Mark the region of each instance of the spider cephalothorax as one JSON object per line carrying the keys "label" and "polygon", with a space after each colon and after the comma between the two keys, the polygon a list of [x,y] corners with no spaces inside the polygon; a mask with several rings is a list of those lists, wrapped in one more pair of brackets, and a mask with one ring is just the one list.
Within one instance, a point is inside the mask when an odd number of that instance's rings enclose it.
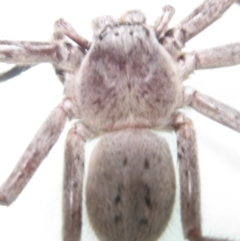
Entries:
{"label": "spider cephalothorax", "polygon": [[93,23],[95,35],[90,48],[83,61],[82,64],[75,77],[74,86],[74,91],[80,115],[84,123],[96,129],[112,130],[124,127],[141,127],[164,126],[169,122],[169,118],[175,110],[179,102],[180,88],[180,80],[177,74],[176,67],[171,57],[164,47],[159,44],[153,27],[145,24],[145,16],[139,11],[134,11],[126,13],[121,19],[121,22],[116,22],[108,17],[97,18]]}

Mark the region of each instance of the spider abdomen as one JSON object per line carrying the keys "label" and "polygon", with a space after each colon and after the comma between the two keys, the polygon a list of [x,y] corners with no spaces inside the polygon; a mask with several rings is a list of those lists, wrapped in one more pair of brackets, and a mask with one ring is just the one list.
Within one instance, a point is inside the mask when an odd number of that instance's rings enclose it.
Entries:
{"label": "spider abdomen", "polygon": [[86,203],[90,222],[97,235],[101,241],[155,241],[161,235],[167,224],[172,211],[175,194],[175,177],[171,155],[166,141],[147,130],[129,130],[107,134],[98,144],[93,153],[90,159],[90,166],[87,180],[86,191]]}

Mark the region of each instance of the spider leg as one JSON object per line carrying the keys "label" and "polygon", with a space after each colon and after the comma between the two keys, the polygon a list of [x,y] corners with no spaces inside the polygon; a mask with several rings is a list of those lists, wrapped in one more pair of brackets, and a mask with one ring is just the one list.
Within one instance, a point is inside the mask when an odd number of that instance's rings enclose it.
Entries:
{"label": "spider leg", "polygon": [[64,72],[73,73],[80,66],[81,62],[85,55],[85,51],[81,47],[70,44],[61,40],[55,40],[51,42],[41,42],[19,41],[0,41],[0,62],[15,64],[18,64],[10,70],[4,73],[0,74],[3,80],[7,80],[11,76],[13,77],[20,73],[24,66],[29,67],[36,64],[45,62],[52,63],[60,79],[64,84],[65,78]]}
{"label": "spider leg", "polygon": [[85,54],[83,50],[79,47],[71,44],[60,41],[44,42],[18,41],[0,41],[0,62],[6,63],[26,65],[29,65],[46,62],[53,64],[59,68],[64,68],[70,71],[74,71],[77,65],[78,67]]}
{"label": "spider leg", "polygon": [[[8,71],[0,73],[0,81],[5,81],[14,77],[20,74],[24,71],[32,67],[34,63],[48,62],[53,63],[57,73],[61,72],[62,73],[69,70],[69,60],[75,60],[70,67],[71,71],[74,67],[79,66],[79,62],[83,57],[83,53],[90,48],[91,43],[86,39],[78,34],[70,24],[62,19],[60,19],[55,22],[54,28],[54,32],[53,37],[55,41],[51,43],[45,42],[38,42],[16,41],[0,41],[0,62],[21,64],[22,65],[17,65]],[[65,47],[55,43],[64,38],[64,35],[68,37],[80,46],[80,49],[76,46],[74,47],[69,43],[65,43]],[[70,47],[75,49],[71,54],[66,54]],[[74,55],[73,58],[64,58],[64,55]],[[60,80],[64,82],[61,75]],[[76,55],[73,52],[79,52]],[[58,66],[59,62],[62,65]],[[76,64],[76,60],[79,60]],[[64,52],[64,47],[66,49]]]}
{"label": "spider leg", "polygon": [[[21,64],[25,65],[44,62],[56,63],[59,62],[58,56],[59,52],[58,48],[58,44],[49,42],[38,42],[18,41],[0,41],[0,62],[9,63]],[[62,56],[60,54],[60,60]]]}
{"label": "spider leg", "polygon": [[69,102],[65,101],[53,110],[48,117],[34,137],[33,139],[23,154],[18,163],[8,178],[5,182],[0,188],[0,205],[4,205],[8,206],[15,200],[24,188],[42,161],[48,154],[52,147],[58,139],[65,125],[68,115],[67,110]]}
{"label": "spider leg", "polygon": [[220,239],[205,237],[202,236],[201,225],[200,202],[199,175],[198,160],[197,155],[196,136],[195,131],[191,120],[187,119],[183,114],[177,113],[174,117],[173,126],[177,134],[178,152],[178,159],[180,178],[180,184],[181,206],[181,216],[183,228],[184,235],[188,240],[193,241],[231,241],[226,239]]}
{"label": "spider leg", "polygon": [[226,126],[238,132],[240,132],[240,112],[214,99],[189,88],[185,88],[183,92],[183,106],[187,106],[186,105],[190,106],[197,111],[202,114],[221,124]]}
{"label": "spider leg", "polygon": [[173,56],[178,57],[178,54],[180,54],[180,50],[184,47],[185,43],[202,31],[211,24],[219,18],[232,4],[236,2],[236,0],[206,0],[184,19],[172,29],[167,31],[164,37],[159,40],[162,44]]}
{"label": "spider leg", "polygon": [[159,37],[162,32],[164,32],[167,27],[168,24],[172,18],[174,14],[175,10],[172,6],[168,5],[165,5],[162,9],[162,13],[160,17],[157,20],[154,26],[154,30],[156,34],[157,37]]}
{"label": "spider leg", "polygon": [[232,44],[226,45],[208,49],[206,49],[198,51],[193,51],[185,54],[179,57],[179,59],[178,59],[181,72],[182,80],[184,80],[195,70],[199,69],[214,68],[230,66],[240,64],[240,43],[234,43]]}
{"label": "spider leg", "polygon": [[65,35],[71,39],[80,46],[84,49],[89,49],[91,44],[89,41],[77,33],[76,31],[68,22],[61,18],[56,21],[54,27],[54,38],[56,39],[63,38],[64,34]]}
{"label": "spider leg", "polygon": [[64,216],[63,221],[63,241],[79,241],[81,235],[82,201],[83,178],[84,172],[84,146],[86,138],[89,137],[88,131],[86,127],[80,123],[77,123],[74,127],[70,129],[67,137],[65,153],[65,166],[64,179],[63,212]]}
{"label": "spider leg", "polygon": [[[51,53],[51,48],[55,49],[54,48],[54,46],[47,42],[13,41],[7,41],[3,40],[5,41],[0,41],[0,62],[9,63],[13,63],[20,64],[15,66],[9,70],[5,72],[0,73],[0,81],[2,82],[15,77],[19,75],[23,72],[34,66],[32,63],[51,62],[54,60],[45,61],[38,57],[40,55],[41,57],[41,50],[45,51],[48,46]],[[35,51],[35,52],[30,50],[34,47]],[[36,58],[39,60],[36,62]],[[51,60],[51,56],[49,56],[50,58]],[[38,48],[38,53],[37,51]]]}
{"label": "spider leg", "polygon": [[7,80],[15,77],[19,75],[23,72],[29,69],[35,65],[17,65],[13,67],[10,70],[0,73],[0,82],[3,82]]}

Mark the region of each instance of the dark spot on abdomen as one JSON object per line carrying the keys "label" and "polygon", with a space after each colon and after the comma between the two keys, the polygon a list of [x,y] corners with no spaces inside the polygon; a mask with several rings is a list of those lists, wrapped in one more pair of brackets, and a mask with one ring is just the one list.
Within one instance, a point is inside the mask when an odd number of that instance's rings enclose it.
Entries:
{"label": "dark spot on abdomen", "polygon": [[145,202],[148,208],[151,208],[151,200],[147,195],[145,198]]}
{"label": "dark spot on abdomen", "polygon": [[116,223],[116,224],[122,221],[122,217],[121,213],[116,215],[115,215],[114,219],[114,223]]}
{"label": "dark spot on abdomen", "polygon": [[151,208],[152,204],[150,196],[150,189],[147,184],[145,187],[145,194],[144,198],[146,206],[149,208]]}
{"label": "dark spot on abdomen", "polygon": [[149,168],[149,161],[146,159],[145,158],[144,164],[144,168],[147,169]]}
{"label": "dark spot on abdomen", "polygon": [[126,157],[123,161],[123,162],[124,167],[127,163],[127,159]]}
{"label": "dark spot on abdomen", "polygon": [[139,225],[147,225],[148,224],[148,220],[145,218],[143,218],[139,220]]}
{"label": "dark spot on abdomen", "polygon": [[119,195],[117,195],[114,200],[114,203],[117,204],[121,202],[121,196]]}

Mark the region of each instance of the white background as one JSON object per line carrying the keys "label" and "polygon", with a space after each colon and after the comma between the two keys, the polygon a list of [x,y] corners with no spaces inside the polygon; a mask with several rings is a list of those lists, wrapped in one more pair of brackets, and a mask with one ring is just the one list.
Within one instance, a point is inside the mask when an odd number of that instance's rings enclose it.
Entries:
{"label": "white background", "polygon": [[[218,237],[227,237],[240,241],[240,194],[239,190],[240,180],[240,138],[239,134],[204,117],[188,108],[187,113],[193,119],[197,131],[201,178],[201,194],[203,229],[204,233],[210,235]],[[163,4],[172,4],[177,9],[172,23],[181,19],[202,2],[201,0],[137,1],[132,0],[124,1],[109,1],[51,0],[34,1],[22,0],[9,0],[1,1],[0,28],[0,39],[17,40],[32,40],[47,41],[51,37],[54,21],[62,16],[71,23],[80,34],[91,40],[92,33],[90,23],[92,18],[106,14],[110,14],[117,17],[129,9],[140,9],[144,11],[150,24],[160,14]],[[33,136],[50,111],[60,102],[63,87],[56,78],[52,67],[46,63],[35,67],[23,74],[0,85],[0,183],[4,182]],[[17,200],[9,207],[0,207],[0,241],[61,241],[61,215],[63,159],[64,141],[68,128],[66,128],[60,139]],[[240,110],[240,66],[202,71],[196,71],[186,83],[204,93]],[[240,42],[239,24],[240,20],[240,6],[233,6],[219,21],[187,44],[187,49],[199,49],[234,42]],[[179,241],[183,240],[180,221],[180,210],[177,202],[172,220],[161,240]],[[95,240],[88,227],[86,217],[84,217],[82,241]],[[176,147],[175,137],[173,133],[168,139],[172,147],[174,158]]]}

